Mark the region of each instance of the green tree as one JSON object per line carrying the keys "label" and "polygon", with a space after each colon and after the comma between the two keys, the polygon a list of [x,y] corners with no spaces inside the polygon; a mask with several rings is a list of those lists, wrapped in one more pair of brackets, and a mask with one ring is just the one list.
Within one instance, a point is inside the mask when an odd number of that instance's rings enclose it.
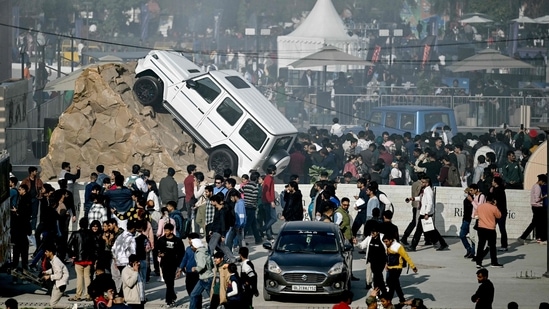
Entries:
{"label": "green tree", "polygon": [[[110,0],[98,0],[91,3],[95,12],[105,12],[104,21],[100,24],[99,31],[108,37],[112,37],[115,33],[119,33],[126,23],[128,19],[124,12],[137,7],[141,5],[142,1],[138,0],[118,0],[114,1]],[[80,7],[83,3],[79,3]]]}

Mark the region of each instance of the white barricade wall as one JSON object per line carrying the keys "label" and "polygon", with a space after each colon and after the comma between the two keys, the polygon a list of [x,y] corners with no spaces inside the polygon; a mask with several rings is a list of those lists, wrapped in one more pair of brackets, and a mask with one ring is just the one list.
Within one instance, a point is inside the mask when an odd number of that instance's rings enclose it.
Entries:
{"label": "white barricade wall", "polygon": [[[458,236],[462,220],[464,192],[462,188],[440,187],[436,187],[435,226],[443,236]],[[529,204],[529,190],[506,190],[508,209],[506,228],[510,242],[519,237],[531,221],[532,215],[531,208]],[[411,191],[411,186],[394,186],[382,185],[379,189],[387,194],[394,206],[394,212],[393,223],[399,227],[400,234],[403,233],[411,219],[412,214],[411,205],[405,202],[405,198],[410,197]],[[352,206],[354,202],[354,197],[359,192],[355,184],[339,184],[337,190],[337,194],[338,198],[348,197],[351,201]],[[79,217],[83,215],[84,187],[86,183],[79,183],[75,185],[74,193],[75,203],[80,210]],[[311,200],[309,194],[312,185],[308,184],[300,184],[299,186],[304,198],[303,203],[307,208]],[[275,185],[275,189],[279,194],[284,188],[284,184]],[[354,219],[356,212],[351,206],[350,212]],[[50,182],[54,187],[58,187],[57,182]],[[278,208],[276,212],[282,212],[282,208]]]}

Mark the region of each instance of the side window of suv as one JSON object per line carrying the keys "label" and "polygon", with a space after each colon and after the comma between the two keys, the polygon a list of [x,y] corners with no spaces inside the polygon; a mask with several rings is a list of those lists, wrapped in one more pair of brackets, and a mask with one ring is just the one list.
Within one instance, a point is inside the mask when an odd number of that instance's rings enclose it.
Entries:
{"label": "side window of suv", "polygon": [[206,102],[210,104],[220,95],[221,91],[221,89],[209,78],[202,78],[204,79],[196,80],[197,86],[195,89],[198,93],[199,95],[203,97]]}
{"label": "side window of suv", "polygon": [[400,128],[404,130],[413,130],[415,127],[415,118],[414,114],[408,114],[402,113],[401,115],[400,124]]}
{"label": "side window of suv", "polygon": [[255,150],[259,151],[266,140],[267,136],[263,130],[255,123],[251,119],[247,119],[239,131],[239,133]]}
{"label": "side window of suv", "polygon": [[233,100],[229,98],[225,98],[223,101],[216,110],[223,119],[224,119],[232,126],[239,120],[243,113],[241,109],[237,106]]}

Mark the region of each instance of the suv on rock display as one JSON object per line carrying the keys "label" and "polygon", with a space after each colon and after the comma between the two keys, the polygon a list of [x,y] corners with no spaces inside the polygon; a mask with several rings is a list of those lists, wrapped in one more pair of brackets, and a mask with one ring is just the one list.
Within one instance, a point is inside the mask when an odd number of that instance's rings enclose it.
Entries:
{"label": "suv on rock display", "polygon": [[265,171],[270,164],[277,166],[277,173],[281,172],[288,166],[290,159],[288,152],[297,135],[297,129],[252,85],[243,79],[240,73],[233,70],[223,70],[206,72],[178,52],[152,50],[145,58],[139,60],[136,69],[136,79],[133,89],[136,98],[141,104],[155,106],[162,105],[195,140],[209,153],[208,168],[222,174],[224,169],[229,168],[241,175],[252,170]]}
{"label": "suv on rock display", "polygon": [[338,226],[334,224],[314,221],[294,221],[283,224],[274,245],[269,242],[263,244],[264,248],[270,251],[264,267],[264,289],[263,293],[265,301],[270,301],[273,296],[292,295],[309,295],[313,296],[322,295],[335,296],[340,294],[345,290],[350,290],[352,271],[352,246],[348,241],[346,242]]}

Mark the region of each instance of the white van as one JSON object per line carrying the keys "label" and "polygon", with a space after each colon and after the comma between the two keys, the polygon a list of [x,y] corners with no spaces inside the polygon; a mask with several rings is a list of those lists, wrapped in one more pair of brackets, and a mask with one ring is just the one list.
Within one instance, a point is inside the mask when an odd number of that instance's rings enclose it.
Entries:
{"label": "white van", "polygon": [[265,171],[268,165],[276,165],[278,174],[288,166],[290,159],[288,152],[297,135],[297,129],[252,85],[243,79],[239,73],[233,70],[223,70],[206,72],[178,52],[152,50],[145,58],[139,60],[136,69],[136,81],[133,88],[134,93],[140,104],[157,106],[162,104],[174,117],[201,145],[209,153],[208,168],[222,174],[223,169],[229,168],[241,175],[252,170]]}

